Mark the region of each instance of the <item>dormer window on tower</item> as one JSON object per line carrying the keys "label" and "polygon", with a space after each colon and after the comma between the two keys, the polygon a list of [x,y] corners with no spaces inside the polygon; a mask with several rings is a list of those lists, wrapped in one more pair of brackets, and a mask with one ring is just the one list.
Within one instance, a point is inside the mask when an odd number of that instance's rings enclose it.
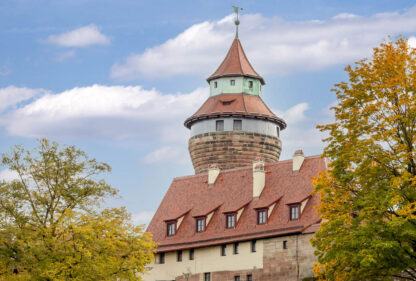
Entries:
{"label": "dormer window on tower", "polygon": [[233,86],[235,85],[235,80],[233,79],[231,80],[230,81],[230,85]]}
{"label": "dormer window on tower", "polygon": [[216,80],[214,83],[214,88],[217,88],[218,86],[218,82]]}
{"label": "dormer window on tower", "polygon": [[253,87],[253,81],[249,81],[249,88],[252,89]]}

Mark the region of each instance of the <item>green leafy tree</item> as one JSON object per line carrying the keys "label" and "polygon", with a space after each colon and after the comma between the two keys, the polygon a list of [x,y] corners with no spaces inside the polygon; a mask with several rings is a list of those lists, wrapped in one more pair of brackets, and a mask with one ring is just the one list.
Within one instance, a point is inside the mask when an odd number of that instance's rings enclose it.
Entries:
{"label": "green leafy tree", "polygon": [[14,147],[9,153],[2,156],[2,164],[16,174],[16,179],[8,182],[0,180],[0,280],[141,280],[140,273],[147,271],[145,265],[151,262],[155,245],[148,233],[143,233],[142,227],[133,225],[130,221],[130,216],[124,208],[104,209],[98,207],[105,197],[117,195],[117,190],[111,187],[103,179],[98,179],[99,175],[111,171],[108,165],[89,158],[86,154],[73,146],[61,147],[56,143],[42,139],[33,151],[28,151],[20,146]]}
{"label": "green leafy tree", "polygon": [[323,154],[330,159],[330,171],[321,174],[315,179],[316,191],[321,197],[320,211],[323,222],[313,241],[318,259],[314,269],[319,280],[390,280],[394,277],[401,280],[416,280],[416,151],[415,147],[416,135],[416,50],[410,47],[404,37],[394,42],[388,41],[375,48],[371,59],[358,61],[354,67],[346,66],[350,81],[336,84],[334,89],[339,103],[334,107],[335,123],[317,127],[330,134]]}

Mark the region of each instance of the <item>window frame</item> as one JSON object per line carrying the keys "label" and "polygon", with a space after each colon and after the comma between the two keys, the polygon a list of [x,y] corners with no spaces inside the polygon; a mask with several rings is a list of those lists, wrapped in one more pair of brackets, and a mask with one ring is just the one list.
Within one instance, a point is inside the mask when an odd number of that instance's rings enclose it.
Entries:
{"label": "window frame", "polygon": [[[292,221],[299,220],[300,218],[300,204],[292,204],[290,205],[289,206],[289,219]],[[293,212],[292,214],[292,209],[297,209],[296,215],[298,216],[296,217],[292,216]]]}
{"label": "window frame", "polygon": [[257,247],[256,243],[257,245],[257,240],[252,240],[251,242],[251,246],[250,248],[252,253],[256,252],[257,251]]}
{"label": "window frame", "polygon": [[254,82],[252,81],[248,81],[249,85],[249,89],[253,89],[254,87]]}
{"label": "window frame", "polygon": [[210,272],[205,272],[204,275],[204,281],[211,281],[211,277]]}
{"label": "window frame", "polygon": [[[257,209],[257,224],[260,225],[267,224],[268,220],[268,209],[266,208],[260,208],[262,209]],[[263,213],[264,211],[264,219],[263,217],[264,221],[262,223],[260,220],[260,214]]]}
{"label": "window frame", "polygon": [[214,88],[217,88],[218,86],[218,82],[216,81],[214,81]]}
{"label": "window frame", "polygon": [[238,275],[234,276],[234,281],[240,281],[240,277],[241,276]]}
{"label": "window frame", "polygon": [[233,245],[233,254],[235,255],[239,254],[239,242],[235,242]]}
{"label": "window frame", "polygon": [[[215,128],[217,132],[221,132],[224,131],[224,120],[216,120],[215,124]],[[221,126],[218,125],[221,124]]]}
{"label": "window frame", "polygon": [[[234,119],[233,122],[233,131],[242,131],[242,119]],[[239,128],[235,128],[237,127],[236,124],[239,124]]]}
{"label": "window frame", "polygon": [[[226,229],[234,229],[236,226],[236,212],[230,212],[232,213],[227,213],[225,214],[226,218]],[[229,226],[229,218],[233,217],[233,221],[232,219],[233,225],[231,226]]]}
{"label": "window frame", "polygon": [[230,85],[233,86],[235,86],[235,79],[231,79],[230,81]]}
{"label": "window frame", "polygon": [[[197,233],[204,232],[206,229],[206,217],[204,216],[200,217],[197,217],[196,220],[196,231]],[[200,221],[203,220],[202,230],[199,229],[199,221]]]}
{"label": "window frame", "polygon": [[[169,236],[174,236],[176,234],[177,228],[177,221],[175,220],[173,221],[167,221],[166,224],[166,235]],[[173,233],[170,233],[170,226],[173,225]]]}
{"label": "window frame", "polygon": [[159,256],[159,262],[157,263],[161,264],[164,264],[165,262],[165,254],[166,253],[162,252],[158,254]]}
{"label": "window frame", "polygon": [[247,280],[248,281],[252,281],[252,274],[247,274],[246,278]]}
{"label": "window frame", "polygon": [[288,249],[287,242],[287,240],[284,240],[283,243],[283,249]]}
{"label": "window frame", "polygon": [[221,256],[226,256],[226,251],[227,245],[226,244],[222,244],[221,247],[221,248],[220,252]]}
{"label": "window frame", "polygon": [[189,251],[189,260],[194,260],[194,248],[191,248]]}
{"label": "window frame", "polygon": [[183,258],[183,251],[181,250],[177,250],[177,262],[182,262]]}

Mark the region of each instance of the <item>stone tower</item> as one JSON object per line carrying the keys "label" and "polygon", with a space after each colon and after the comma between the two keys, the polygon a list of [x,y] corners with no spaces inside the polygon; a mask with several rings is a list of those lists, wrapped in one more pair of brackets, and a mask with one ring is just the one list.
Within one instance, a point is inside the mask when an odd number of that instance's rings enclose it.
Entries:
{"label": "stone tower", "polygon": [[280,131],[286,128],[286,122],[274,114],[261,99],[262,87],[266,82],[252,67],[245,54],[239,39],[235,38],[224,60],[218,68],[207,80],[210,86],[210,96],[195,114],[185,120],[184,125],[191,130],[191,137],[189,141],[189,151],[196,174],[207,171],[210,164],[217,164],[220,169],[228,169],[251,165],[256,158],[260,157],[266,162],[278,162],[281,150]]}

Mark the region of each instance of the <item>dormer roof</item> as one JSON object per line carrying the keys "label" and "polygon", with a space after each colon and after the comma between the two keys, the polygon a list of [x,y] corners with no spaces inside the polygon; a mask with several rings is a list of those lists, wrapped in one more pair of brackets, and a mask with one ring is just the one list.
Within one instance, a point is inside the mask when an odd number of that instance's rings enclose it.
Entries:
{"label": "dormer roof", "polygon": [[265,84],[264,80],[254,69],[248,60],[246,56],[240,41],[238,38],[235,38],[225,58],[221,64],[215,72],[209,77],[207,79],[208,82],[214,79],[222,77],[234,77],[243,76],[255,78],[260,80],[263,86]]}

